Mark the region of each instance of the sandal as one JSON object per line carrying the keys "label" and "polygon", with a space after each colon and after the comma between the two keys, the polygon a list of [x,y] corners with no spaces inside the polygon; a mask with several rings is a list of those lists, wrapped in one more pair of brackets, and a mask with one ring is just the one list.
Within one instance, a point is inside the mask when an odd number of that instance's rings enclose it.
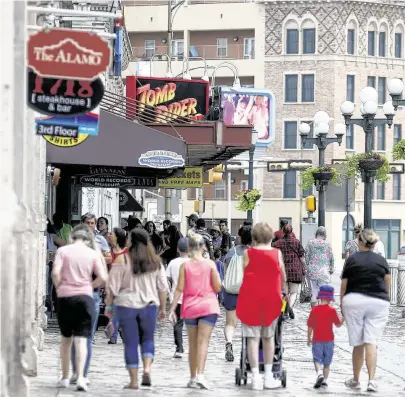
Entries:
{"label": "sandal", "polygon": [[353,389],[360,389],[361,387],[361,385],[359,381],[357,381],[353,378],[350,379],[345,381],[346,388],[347,387]]}
{"label": "sandal", "polygon": [[151,385],[151,378],[149,374],[143,374],[142,377],[142,381],[141,385],[143,386],[150,387]]}
{"label": "sandal", "polygon": [[377,386],[376,382],[373,380],[369,380],[367,390],[369,392],[377,392],[378,389]]}

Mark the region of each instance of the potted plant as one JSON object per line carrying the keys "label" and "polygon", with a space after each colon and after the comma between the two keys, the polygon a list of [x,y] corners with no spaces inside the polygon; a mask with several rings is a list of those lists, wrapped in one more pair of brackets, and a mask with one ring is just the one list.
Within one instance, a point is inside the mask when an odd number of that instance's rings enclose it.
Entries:
{"label": "potted plant", "polygon": [[382,154],[374,152],[368,153],[360,153],[355,155],[351,155],[347,156],[344,165],[345,173],[345,177],[348,178],[354,177],[357,185],[359,180],[359,179],[365,171],[375,172],[375,180],[382,182],[386,182],[389,178],[390,169],[389,162],[386,156]]}
{"label": "potted plant", "polygon": [[329,182],[329,181],[337,186],[339,183],[339,177],[340,175],[336,168],[327,165],[325,166],[316,166],[310,167],[301,172],[301,187],[304,191],[310,188],[318,181],[318,183],[325,184]]}
{"label": "potted plant", "polygon": [[393,159],[394,161],[401,160],[405,160],[405,139],[401,139],[398,143],[394,145],[393,150]]}
{"label": "potted plant", "polygon": [[236,208],[241,211],[247,211],[252,210],[256,207],[256,203],[261,197],[261,196],[260,192],[256,189],[250,189],[248,190],[244,190],[237,194],[235,197],[238,201]]}

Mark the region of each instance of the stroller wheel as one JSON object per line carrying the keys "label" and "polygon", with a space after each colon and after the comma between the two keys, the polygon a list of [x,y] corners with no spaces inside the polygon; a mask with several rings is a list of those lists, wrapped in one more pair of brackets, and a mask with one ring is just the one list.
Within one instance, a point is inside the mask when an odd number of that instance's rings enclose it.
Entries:
{"label": "stroller wheel", "polygon": [[285,369],[282,371],[281,384],[282,382],[282,387],[284,387],[284,389],[287,385],[287,372]]}
{"label": "stroller wheel", "polygon": [[242,376],[242,372],[240,368],[236,368],[235,371],[235,384],[238,386],[242,385],[241,384]]}

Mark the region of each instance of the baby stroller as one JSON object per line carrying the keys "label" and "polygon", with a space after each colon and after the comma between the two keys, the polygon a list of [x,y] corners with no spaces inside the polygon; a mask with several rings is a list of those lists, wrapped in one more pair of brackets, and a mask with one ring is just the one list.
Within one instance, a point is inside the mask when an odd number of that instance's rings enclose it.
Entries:
{"label": "baby stroller", "polygon": [[[285,321],[284,314],[287,306],[285,301],[283,299],[283,304],[282,311],[278,319],[278,320],[275,332],[275,348],[272,371],[275,379],[281,380],[281,385],[285,388],[287,384],[287,370],[283,368],[283,354],[284,350],[283,345],[283,337],[282,333],[283,329],[283,322]],[[247,384],[248,372],[250,368],[247,355],[247,338],[242,337],[242,346],[241,351],[240,366],[235,369],[235,382],[239,387],[242,383],[245,385]],[[260,341],[259,352],[259,371],[264,373],[264,363],[262,347],[262,341]]]}

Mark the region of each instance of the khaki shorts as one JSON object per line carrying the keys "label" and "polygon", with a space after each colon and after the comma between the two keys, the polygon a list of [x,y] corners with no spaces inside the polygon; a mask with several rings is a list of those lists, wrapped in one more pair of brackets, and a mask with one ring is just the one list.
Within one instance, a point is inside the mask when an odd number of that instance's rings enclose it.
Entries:
{"label": "khaki shorts", "polygon": [[250,338],[248,337],[258,338],[262,337],[265,338],[269,338],[274,337],[277,324],[278,320],[278,318],[276,318],[272,323],[270,326],[250,326],[243,324],[242,325],[242,336]]}

